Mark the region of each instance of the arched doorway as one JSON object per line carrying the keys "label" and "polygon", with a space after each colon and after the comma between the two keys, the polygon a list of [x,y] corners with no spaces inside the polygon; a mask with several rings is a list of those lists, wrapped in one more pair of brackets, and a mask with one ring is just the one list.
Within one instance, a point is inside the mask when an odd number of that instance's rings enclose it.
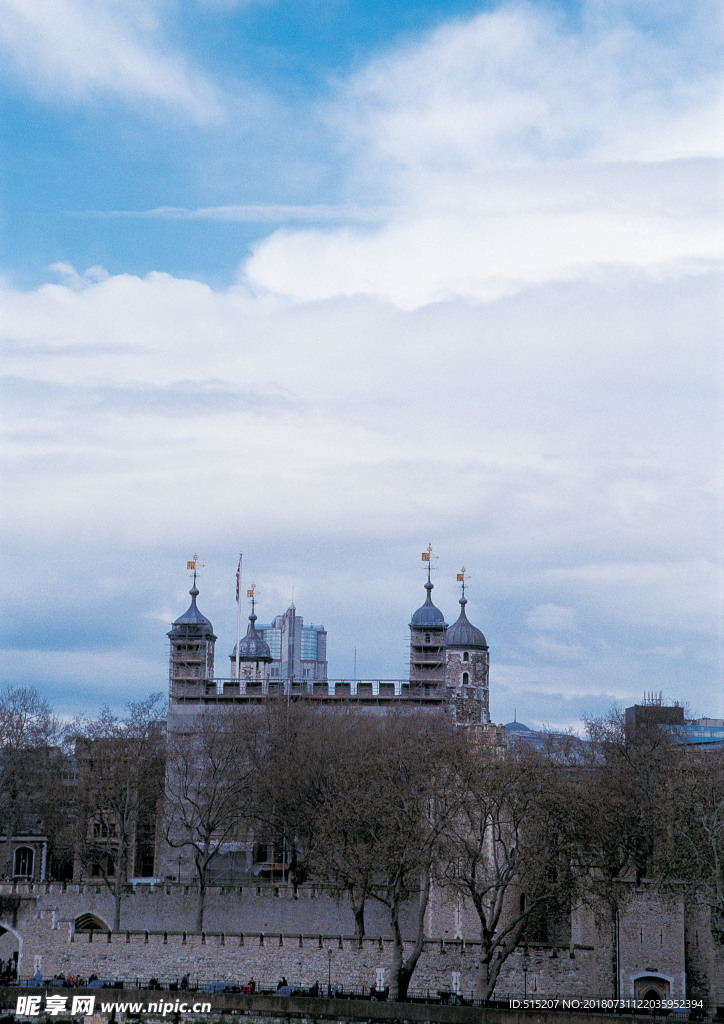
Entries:
{"label": "arched doorway", "polygon": [[671,993],[671,983],[670,979],[660,976],[648,974],[642,975],[634,979],[634,998],[638,1000],[659,1000],[669,998]]}
{"label": "arched doorway", "polygon": [[74,922],[75,926],[75,933],[102,932],[109,932],[110,928],[107,923],[97,916],[91,913],[86,913],[77,917]]}
{"label": "arched doorway", "polygon": [[[23,943],[22,936],[10,925],[0,920],[0,976],[4,980],[17,980],[21,975],[22,947]],[[15,978],[9,978],[12,974]]]}

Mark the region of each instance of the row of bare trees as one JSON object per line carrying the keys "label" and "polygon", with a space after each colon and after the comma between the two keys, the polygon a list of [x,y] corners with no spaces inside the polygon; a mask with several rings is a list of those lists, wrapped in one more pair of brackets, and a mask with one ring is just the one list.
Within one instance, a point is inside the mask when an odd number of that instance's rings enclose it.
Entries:
{"label": "row of bare trees", "polygon": [[352,908],[357,936],[364,937],[366,908],[373,902],[385,908],[393,940],[393,988],[404,997],[422,950],[431,894],[471,910],[481,939],[477,995],[489,999],[505,961],[518,946],[535,938],[563,938],[572,905],[586,900],[608,904],[612,917],[636,879],[651,877],[658,886],[709,904],[715,922],[724,920],[724,753],[699,754],[674,743],[670,734],[656,727],[628,729],[620,715],[589,724],[587,741],[559,737],[543,749],[529,745],[494,748],[476,729],[456,728],[443,714],[336,711],[274,700],[257,709],[231,707],[195,717],[189,727],[164,734],[162,701],[157,697],[130,705],[121,719],[105,711],[95,720],[77,721],[61,729],[48,707],[34,692],[17,688],[0,693],[0,834],[5,835],[4,873],[10,873],[10,837],[40,821],[60,864],[64,851],[78,870],[104,875],[114,897],[114,930],[120,930],[123,898],[129,873],[150,871],[155,841],[170,845],[193,863],[197,885],[196,928],[203,930],[206,895],[215,862],[225,851],[262,843],[281,851],[287,879],[295,886],[309,879]]}
{"label": "row of bare trees", "polygon": [[724,855],[724,757],[721,752],[697,754],[675,743],[671,735],[657,727],[629,730],[617,714],[602,722],[590,722],[588,741],[559,737],[544,748],[521,744],[501,752],[475,730],[454,727],[443,715],[319,710],[301,703],[272,702],[257,711],[231,708],[200,720],[195,731],[169,736],[166,835],[170,843],[193,851],[198,883],[197,928],[202,930],[207,872],[224,844],[260,839],[284,850],[291,883],[312,880],[352,907],[357,935],[364,936],[366,906],[372,901],[385,907],[393,939],[393,987],[404,997],[422,950],[431,893],[473,909],[480,941],[478,996],[489,999],[505,961],[519,945],[536,937],[564,937],[572,905],[587,901],[608,904],[612,918],[638,878],[651,876],[659,886],[707,900],[715,916],[723,913],[721,865]]}
{"label": "row of bare trees", "polygon": [[0,693],[0,833],[3,837],[1,877],[13,876],[12,850],[19,837],[41,835],[49,840],[48,875],[67,879],[91,874],[103,878],[114,897],[114,930],[120,929],[121,903],[128,877],[145,862],[153,868],[156,820],[163,793],[165,765],[165,704],[159,695],[128,705],[125,716],[116,716],[106,707],[96,719],[85,718],[63,723],[54,715],[48,703],[32,688],[10,687]]}

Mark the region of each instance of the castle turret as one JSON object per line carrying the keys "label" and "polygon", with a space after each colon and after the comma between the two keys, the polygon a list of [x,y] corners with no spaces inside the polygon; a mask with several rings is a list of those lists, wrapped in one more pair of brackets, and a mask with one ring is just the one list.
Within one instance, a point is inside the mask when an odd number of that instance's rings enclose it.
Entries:
{"label": "castle turret", "polygon": [[[270,666],[273,660],[269,646],[264,640],[262,635],[256,631],[255,624],[257,617],[255,613],[253,590],[252,593],[252,611],[249,617],[249,624],[246,636],[238,642],[238,669],[239,689],[242,694],[246,692],[248,686],[261,686],[262,692],[268,692]],[[237,651],[236,645],[231,655],[232,675],[236,677]]]}
{"label": "castle turret", "polygon": [[445,632],[447,627],[443,614],[432,602],[431,593],[434,587],[431,581],[431,547],[423,555],[423,560],[428,563],[428,578],[425,584],[426,598],[424,604],[413,613],[409,626],[411,632],[410,645],[410,687],[423,685],[431,690],[441,690],[444,684],[445,674]]}
{"label": "castle turret", "polygon": [[445,686],[455,711],[456,719],[461,722],[480,723],[490,723],[489,706],[489,649],[484,634],[467,619],[465,608],[467,601],[465,597],[465,569],[457,577],[462,584],[461,609],[458,620],[447,628],[445,636]]}
{"label": "castle turret", "polygon": [[196,601],[199,592],[196,586],[196,571],[194,567],[194,581],[189,593],[191,597],[191,604],[185,613],[176,620],[167,635],[170,640],[170,697],[180,698],[200,691],[205,680],[214,679],[214,650],[216,638],[211,622],[198,609]]}

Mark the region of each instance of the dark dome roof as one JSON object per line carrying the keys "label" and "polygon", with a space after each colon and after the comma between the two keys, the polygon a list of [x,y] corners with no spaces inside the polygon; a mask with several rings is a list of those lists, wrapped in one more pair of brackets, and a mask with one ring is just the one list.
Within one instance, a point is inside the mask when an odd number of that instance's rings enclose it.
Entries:
{"label": "dark dome roof", "polygon": [[413,613],[410,623],[410,627],[446,627],[443,614],[432,602],[431,597],[431,592],[434,586],[429,580],[424,584],[427,594],[425,603]]}
{"label": "dark dome roof", "polygon": [[189,590],[192,600],[188,610],[174,622],[171,630],[167,635],[171,637],[187,636],[190,634],[196,636],[207,637],[215,640],[212,623],[197,609],[196,600],[199,592],[195,585]]}
{"label": "dark dome roof", "polygon": [[464,597],[460,599],[461,610],[458,620],[447,628],[445,639],[446,647],[475,647],[487,649],[487,641],[482,632],[471,624],[466,616],[465,607],[467,601]]}
{"label": "dark dome roof", "polygon": [[508,732],[512,732],[529,733],[533,731],[530,728],[524,724],[516,721],[504,725],[504,729]]}
{"label": "dark dome roof", "polygon": [[[255,630],[255,623],[257,616],[252,612],[246,636],[239,643],[239,661],[246,661],[273,660],[268,644],[264,641],[261,635]],[[237,651],[235,646],[231,657],[235,659]]]}

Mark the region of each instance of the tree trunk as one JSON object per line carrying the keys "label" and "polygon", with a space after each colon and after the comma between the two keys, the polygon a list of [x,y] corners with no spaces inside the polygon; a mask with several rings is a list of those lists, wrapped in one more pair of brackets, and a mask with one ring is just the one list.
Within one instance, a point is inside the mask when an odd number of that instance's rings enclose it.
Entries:
{"label": "tree trunk", "polygon": [[524,920],[520,920],[513,931],[505,937],[496,939],[493,932],[481,922],[480,935],[481,948],[478,960],[478,972],[474,991],[476,998],[483,1000],[489,1000],[492,996],[499,977],[502,966],[513,952],[518,948],[522,937],[524,926]]}
{"label": "tree trunk", "polygon": [[205,904],[206,886],[206,874],[204,869],[203,871],[197,863],[198,890],[195,920],[195,931],[200,934],[203,930],[203,924]]}
{"label": "tree trunk", "polygon": [[481,947],[478,962],[478,969],[476,982],[474,992],[476,998],[485,1001],[490,999],[494,990],[500,970],[500,964],[494,971],[491,967],[492,950],[481,940]]}
{"label": "tree trunk", "polygon": [[[113,891],[114,899],[114,916],[112,930],[114,932],[120,931],[121,923],[121,904],[123,889],[123,874],[120,863],[117,866]],[[119,856],[119,863],[121,859]]]}
{"label": "tree trunk", "polygon": [[365,904],[363,900],[360,905],[353,904],[355,927],[355,937],[361,940],[365,938]]}
{"label": "tree trunk", "polygon": [[403,976],[403,965],[404,947],[399,922],[399,913],[397,904],[393,903],[390,912],[393,935],[392,980],[390,996],[394,999],[402,1000],[406,997],[409,981],[409,977],[405,980]]}
{"label": "tree trunk", "polygon": [[401,1002],[406,999],[410,982],[424,946],[424,920],[430,893],[430,870],[425,870],[422,888],[419,895],[419,899],[416,924],[416,931],[413,947],[407,959],[404,958],[404,945],[399,920],[399,904],[395,902],[391,908],[391,920],[394,940],[393,955],[393,982],[397,989],[397,997]]}

